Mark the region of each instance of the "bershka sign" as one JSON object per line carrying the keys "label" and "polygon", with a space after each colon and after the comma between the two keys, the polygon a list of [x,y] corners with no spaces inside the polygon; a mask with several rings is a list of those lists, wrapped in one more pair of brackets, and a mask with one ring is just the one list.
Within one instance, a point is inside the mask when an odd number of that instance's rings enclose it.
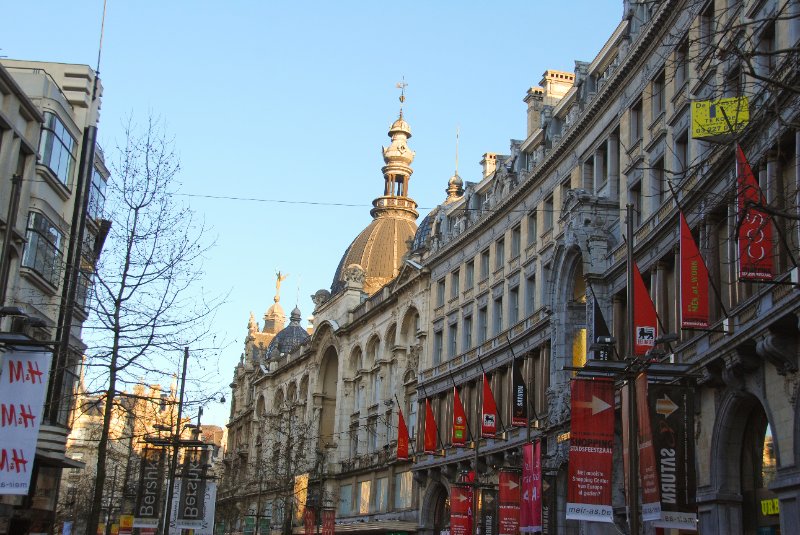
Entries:
{"label": "bershka sign", "polygon": [[[193,535],[213,535],[216,497],[216,484],[210,480],[204,485],[203,506],[204,515],[199,523],[192,529]],[[176,478],[175,483],[173,487],[174,497],[172,509],[170,514],[169,535],[182,535],[185,528],[180,528],[178,517],[181,501],[180,494],[184,486],[181,478]]]}
{"label": "bershka sign", "polygon": [[603,379],[574,379],[571,384],[571,423],[569,457],[569,471],[566,518],[573,520],[581,520],[601,522],[613,522],[613,511],[611,503],[612,450],[614,438],[614,390],[612,381]]}
{"label": "bershka sign", "polygon": [[184,529],[191,529],[201,526],[205,515],[204,507],[205,485],[207,468],[208,450],[204,449],[191,449],[186,452],[181,477],[181,487],[177,520],[177,527]]}
{"label": "bershka sign", "polygon": [[690,530],[697,530],[697,513],[694,505],[696,484],[693,435],[694,425],[694,402],[692,389],[664,384],[650,384],[648,391],[648,403],[652,425],[653,444],[661,498],[661,515],[659,520],[654,521],[653,525],[657,527]]}
{"label": "bershka sign", "polygon": [[28,495],[38,434],[47,386],[52,353],[39,351],[8,351],[0,358],[0,495]]}
{"label": "bershka sign", "polygon": [[142,459],[140,477],[136,498],[133,528],[153,528],[158,526],[160,516],[161,490],[164,477],[165,457],[163,448],[145,448]]}

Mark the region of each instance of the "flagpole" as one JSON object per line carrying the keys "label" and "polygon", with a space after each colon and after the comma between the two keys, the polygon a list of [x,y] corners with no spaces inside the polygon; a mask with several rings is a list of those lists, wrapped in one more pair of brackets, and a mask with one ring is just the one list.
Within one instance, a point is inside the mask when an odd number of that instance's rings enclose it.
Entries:
{"label": "flagpole", "polygon": [[[639,535],[638,488],[638,469],[637,420],[635,383],[629,372],[627,379],[628,407],[628,457],[629,461],[628,486],[628,516],[631,535]],[[635,342],[636,338],[634,318],[633,228],[633,205],[629,203],[626,207],[626,233],[628,234],[626,242],[627,264],[627,318],[629,338],[628,343],[628,350],[630,362],[629,367],[630,372],[637,359],[635,352]]]}

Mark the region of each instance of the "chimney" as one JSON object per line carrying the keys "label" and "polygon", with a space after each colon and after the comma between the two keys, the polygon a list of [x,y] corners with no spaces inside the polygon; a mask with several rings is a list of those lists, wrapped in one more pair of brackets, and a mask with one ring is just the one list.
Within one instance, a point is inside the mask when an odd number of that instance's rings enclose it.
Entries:
{"label": "chimney", "polygon": [[492,174],[496,170],[497,162],[497,153],[486,152],[483,156],[480,164],[483,170],[483,178],[485,178]]}
{"label": "chimney", "polygon": [[527,112],[527,137],[531,136],[533,132],[541,127],[541,112],[543,101],[544,90],[540,87],[531,87],[523,100],[528,105]]}

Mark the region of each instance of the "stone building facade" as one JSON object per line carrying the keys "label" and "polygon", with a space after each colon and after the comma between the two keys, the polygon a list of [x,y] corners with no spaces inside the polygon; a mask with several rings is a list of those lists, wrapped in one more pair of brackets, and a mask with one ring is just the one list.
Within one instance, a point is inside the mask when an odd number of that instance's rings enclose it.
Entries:
{"label": "stone building facade", "polygon": [[[688,364],[697,376],[696,456],[699,529],[705,533],[755,533],[757,528],[777,524],[788,534],[798,522],[797,383],[798,295],[790,274],[798,255],[798,73],[798,2],[625,1],[622,21],[592,61],[576,61],[574,73],[546,70],[539,86],[527,90],[527,138],[511,141],[508,155],[484,154],[482,179],[467,184],[464,199],[436,210],[422,264],[431,274],[429,335],[420,368],[418,395],[431,397],[439,429],[450,430],[454,385],[458,385],[472,431],[479,427],[477,401],[483,370],[489,375],[504,429],[503,438],[481,440],[476,468],[474,450],[453,448],[445,437],[445,456],[419,456],[413,470],[421,486],[420,532],[437,533],[448,526],[446,506],[451,486],[465,470],[477,470],[483,482],[496,485],[498,468],[520,465],[520,446],[531,437],[545,440],[544,473],[554,499],[547,523],[550,533],[579,533],[579,522],[565,520],[571,370],[584,364],[593,342],[591,315],[595,298],[617,342],[616,355],[627,356],[625,228],[626,204],[634,206],[634,254],[666,332],[679,336],[671,348],[675,361]],[[776,285],[756,284],[736,280],[735,141],[745,148],[784,238],[773,243]],[[680,330],[678,298],[678,209],[671,186],[696,236],[719,294],[712,297],[712,325],[710,331]],[[736,134],[713,140],[692,138],[691,102],[746,95],[750,103],[750,125]],[[530,430],[510,427],[511,361],[523,356],[532,409]],[[621,456],[615,456],[615,521],[625,530]],[[760,514],[763,498],[778,500],[781,513]],[[616,527],[595,525],[593,532],[616,532]]]}

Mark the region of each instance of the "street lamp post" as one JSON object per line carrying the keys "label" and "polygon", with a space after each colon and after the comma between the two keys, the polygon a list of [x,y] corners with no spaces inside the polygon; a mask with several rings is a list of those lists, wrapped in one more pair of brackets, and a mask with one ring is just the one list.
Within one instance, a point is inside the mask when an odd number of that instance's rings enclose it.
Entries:
{"label": "street lamp post", "polygon": [[172,452],[169,473],[166,504],[164,515],[163,530],[163,535],[169,535],[170,520],[173,498],[173,491],[175,475],[177,466],[180,442],[183,399],[185,387],[187,366],[189,355],[189,349],[185,346],[178,403],[177,418],[174,432],[172,436]]}

